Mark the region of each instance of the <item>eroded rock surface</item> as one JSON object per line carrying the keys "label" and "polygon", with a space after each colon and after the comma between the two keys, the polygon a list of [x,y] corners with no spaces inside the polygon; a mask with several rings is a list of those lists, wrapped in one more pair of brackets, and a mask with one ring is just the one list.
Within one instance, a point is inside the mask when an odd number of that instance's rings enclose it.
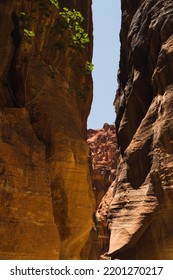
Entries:
{"label": "eroded rock surface", "polygon": [[1,132],[0,155],[0,178],[1,182],[0,191],[1,195],[0,228],[0,259],[80,259],[80,253],[85,244],[92,226],[92,215],[94,208],[94,199],[88,165],[88,147],[86,143],[86,122],[92,99],[92,82],[91,75],[82,71],[86,61],[91,61],[92,51],[92,32],[91,1],[58,1],[61,8],[65,6],[81,11],[85,19],[84,24],[85,31],[89,33],[90,41],[80,54],[69,46],[69,36],[68,31],[62,31],[57,9],[48,0],[38,1],[10,1],[0,1],[0,56],[1,60],[0,71],[0,112]]}
{"label": "eroded rock surface", "polygon": [[87,133],[87,142],[89,146],[90,150],[91,171],[92,179],[93,190],[95,194],[96,202],[96,207],[97,207],[108,188],[115,178],[115,174],[118,162],[118,153],[116,137],[115,125],[110,125],[105,122],[102,129],[93,130],[95,129],[89,129]]}
{"label": "eroded rock surface", "polygon": [[[107,191],[109,186],[114,180],[119,158],[117,146],[116,136],[115,125],[111,125],[106,122],[101,129],[88,129],[87,134],[87,141],[90,151],[89,159],[91,174],[93,191],[95,196],[96,204],[96,208],[98,207],[103,197]],[[87,249],[89,253],[90,259],[99,259],[101,254],[108,249],[109,239],[109,233],[106,221],[98,220],[95,211],[93,214],[93,229],[90,234],[90,239],[89,237]],[[101,209],[107,209],[107,205],[103,205],[106,206]]]}
{"label": "eroded rock surface", "polygon": [[[115,100],[115,105],[117,112],[117,118],[116,122],[118,143],[121,155],[115,181],[101,202],[97,214],[100,219],[107,222],[110,233],[109,249],[106,256],[113,258],[128,259],[173,259],[173,219],[172,215],[173,195],[173,116],[173,78],[172,74],[173,60],[173,0],[145,0],[143,1],[122,1],[122,26],[120,35],[121,41],[121,55],[119,75],[119,87]],[[105,211],[106,217],[101,214]],[[105,204],[109,207],[106,210]]]}

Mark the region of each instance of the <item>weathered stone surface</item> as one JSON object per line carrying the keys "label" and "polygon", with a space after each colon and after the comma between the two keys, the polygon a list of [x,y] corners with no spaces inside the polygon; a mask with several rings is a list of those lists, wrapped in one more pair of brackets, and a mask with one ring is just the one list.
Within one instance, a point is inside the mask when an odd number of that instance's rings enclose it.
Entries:
{"label": "weathered stone surface", "polygon": [[45,154],[45,147],[37,138],[33,131],[27,111],[23,108],[7,108],[0,111],[0,133],[1,137],[0,142],[0,218],[0,235],[1,239],[0,246],[0,259],[53,259],[59,259],[60,238],[54,221],[52,205],[51,192],[49,185],[49,174],[48,176]]}
{"label": "weathered stone surface", "polygon": [[[119,77],[119,87],[115,100],[115,105],[117,112],[117,118],[116,123],[118,144],[121,152],[120,163],[118,167],[115,181],[109,190],[107,198],[110,194],[106,212],[105,204],[106,196],[102,201],[97,212],[99,218],[107,222],[110,233],[110,241],[107,256],[112,258],[133,259],[173,259],[173,244],[172,240],[173,230],[172,206],[173,202],[173,117],[172,113],[173,107],[173,78],[172,74],[173,56],[173,4],[172,0],[165,1],[161,0],[144,1],[122,1],[121,55]],[[106,217],[100,216],[105,211]]]}
{"label": "weathered stone surface", "polygon": [[115,178],[115,172],[117,167],[118,161],[118,153],[116,137],[115,126],[105,123],[102,129],[93,130],[95,129],[89,129],[87,133],[87,142],[89,146],[90,150],[91,173],[93,189],[95,194],[96,202],[96,207],[97,207],[108,188]]}
{"label": "weathered stone surface", "polygon": [[[96,129],[98,130],[90,129],[88,130],[87,135],[88,135],[87,140],[90,150],[90,157],[89,159],[91,167],[91,175],[92,181],[93,191],[95,195],[96,204],[96,208],[98,207],[103,197],[107,191],[109,186],[113,182],[115,178],[115,174],[119,158],[118,153],[116,137],[115,125],[111,125],[105,122],[102,129]],[[108,249],[109,233],[107,229],[107,222],[100,219],[99,222],[94,212],[93,217],[93,225],[95,230],[97,234],[92,231],[90,236],[89,245],[93,244],[90,250],[90,258],[98,259],[103,252]],[[104,216],[107,209],[107,204],[101,207],[103,211],[101,214]]]}
{"label": "weathered stone surface", "polygon": [[[84,75],[81,68],[87,60],[91,62],[92,50],[92,34],[91,1],[59,1],[61,7],[67,6],[81,11],[85,18],[84,27],[89,34],[90,40],[81,54],[77,54],[73,60],[71,54],[71,50],[68,44],[68,33],[62,34],[57,29],[59,25],[58,11],[53,5],[50,9],[50,15],[48,8],[51,2],[46,0],[40,1],[46,6],[41,6],[38,1],[9,1],[0,1],[0,56],[1,60],[0,71],[0,101],[2,121],[1,163],[1,228],[0,237],[1,241],[0,258],[13,259],[80,259],[80,253],[86,242],[92,225],[92,215],[94,207],[94,201],[88,165],[88,148],[85,140],[86,136],[86,122],[92,99],[92,82],[91,75]],[[35,37],[23,35],[24,27],[35,32]]]}

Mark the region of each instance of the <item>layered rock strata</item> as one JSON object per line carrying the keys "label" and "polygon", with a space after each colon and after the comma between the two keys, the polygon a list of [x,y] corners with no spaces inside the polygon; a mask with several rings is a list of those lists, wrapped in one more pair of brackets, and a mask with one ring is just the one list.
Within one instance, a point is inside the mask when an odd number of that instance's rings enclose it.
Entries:
{"label": "layered rock strata", "polygon": [[173,78],[172,74],[173,60],[173,0],[127,1],[122,0],[122,24],[120,36],[121,42],[121,52],[119,77],[119,86],[115,100],[115,105],[117,112],[116,126],[117,130],[117,139],[121,155],[115,181],[103,199],[97,212],[98,218],[107,222],[110,234],[109,248],[106,255],[110,258],[131,259],[173,259],[173,220],[172,216],[173,206],[173,117],[172,113],[173,107]]}
{"label": "layered rock strata", "polygon": [[92,215],[94,208],[94,201],[88,165],[88,147],[85,140],[86,136],[86,122],[92,99],[92,84],[91,75],[82,72],[82,68],[86,61],[91,61],[92,51],[92,32],[91,1],[58,1],[61,7],[75,8],[80,11],[85,18],[84,27],[90,38],[90,42],[80,54],[73,52],[68,42],[68,31],[62,32],[57,9],[48,0],[38,1],[10,1],[0,1],[0,55],[1,59],[0,72],[0,131],[1,135],[0,152],[0,196],[1,202],[0,209],[0,259],[80,259],[80,253],[86,242],[92,225]]}

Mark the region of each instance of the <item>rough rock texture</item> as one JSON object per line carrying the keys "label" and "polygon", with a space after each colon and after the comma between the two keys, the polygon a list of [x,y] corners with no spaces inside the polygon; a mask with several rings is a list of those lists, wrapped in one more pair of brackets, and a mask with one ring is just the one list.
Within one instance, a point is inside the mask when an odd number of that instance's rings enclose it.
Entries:
{"label": "rough rock texture", "polygon": [[[173,0],[158,0],[128,1],[122,0],[122,26],[120,35],[121,41],[121,55],[119,77],[119,88],[115,100],[115,105],[117,112],[117,118],[116,122],[118,143],[121,154],[120,163],[118,167],[115,181],[102,201],[97,214],[99,219],[106,220],[110,233],[109,249],[107,253],[107,257],[125,259],[173,259],[173,218],[172,214],[173,208],[173,118],[172,112],[173,108],[173,19]],[[107,211],[105,205],[109,207]]]}
{"label": "rough rock texture", "polygon": [[[115,125],[111,125],[106,122],[101,129],[88,129],[87,134],[87,142],[90,150],[89,159],[91,174],[93,190],[95,197],[96,205],[96,209],[107,190],[110,184],[115,178],[115,173],[118,162],[118,153],[117,146],[115,129]],[[101,254],[108,249],[109,235],[107,228],[107,224],[102,223],[98,223],[95,211],[93,214],[93,228],[90,233],[88,241],[84,250],[88,252],[89,259],[99,259]]]}
{"label": "rough rock texture", "polygon": [[[59,1],[61,7],[67,6],[81,11],[85,18],[84,27],[89,34],[91,40],[81,54],[73,54],[68,46],[68,33],[62,34],[59,25],[58,11],[48,0],[38,1],[15,1],[0,1],[0,56],[1,60],[0,71],[0,131],[1,135],[0,152],[0,238],[0,259],[80,259],[80,253],[86,242],[92,225],[92,215],[94,208],[94,201],[88,165],[88,148],[85,141],[86,135],[86,122],[92,99],[92,81],[90,75],[84,75],[81,68],[87,60],[91,61],[92,51],[92,36],[91,1]],[[35,36],[23,36],[23,28],[34,31]]]}
{"label": "rough rock texture", "polygon": [[6,108],[0,111],[1,138],[0,147],[0,209],[0,234],[1,238],[0,247],[0,259],[29,259],[42,258],[47,259],[59,257],[59,235],[54,222],[51,197],[51,191],[48,187],[49,180],[45,158],[45,147],[37,138],[29,121],[28,112],[24,109]]}
{"label": "rough rock texture", "polygon": [[87,133],[87,142],[89,146],[90,150],[91,171],[93,190],[95,195],[96,203],[96,207],[97,207],[108,188],[115,178],[115,172],[117,167],[118,161],[118,152],[116,138],[115,125],[110,125],[105,122],[102,129],[93,130],[95,129],[89,129]]}

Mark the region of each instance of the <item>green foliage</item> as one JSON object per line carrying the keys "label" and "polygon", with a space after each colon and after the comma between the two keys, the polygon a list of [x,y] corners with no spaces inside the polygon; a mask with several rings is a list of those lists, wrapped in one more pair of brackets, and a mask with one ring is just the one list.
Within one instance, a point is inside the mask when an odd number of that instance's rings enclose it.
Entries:
{"label": "green foliage", "polygon": [[71,10],[65,7],[64,6],[63,11],[58,14],[61,15],[65,22],[65,26],[69,29],[71,38],[71,47],[78,49],[85,48],[84,44],[89,43],[89,37],[87,33],[86,34],[81,24],[83,23],[84,19],[84,18],[80,12],[75,10],[76,9]]}
{"label": "green foliage", "polygon": [[20,16],[25,16],[27,14],[24,12],[20,12]]}
{"label": "green foliage", "polygon": [[58,10],[59,8],[59,4],[57,0],[49,0],[49,2],[51,2]]}
{"label": "green foliage", "polygon": [[[49,78],[54,79],[58,75],[64,76],[60,71],[61,69],[61,64],[64,59],[66,59],[66,55],[67,53],[71,63],[71,67],[73,66],[73,62],[83,50],[85,48],[85,44],[89,43],[89,36],[85,31],[83,27],[84,18],[81,13],[81,12],[74,9],[70,9],[66,7],[63,8],[63,10],[59,11],[59,0],[34,0],[37,4],[37,8],[45,21],[45,17],[50,17],[55,11],[57,8],[57,19],[56,17],[53,26],[48,20],[48,24],[44,26],[39,26],[39,28],[35,28],[36,34],[32,30],[33,24],[36,19],[36,8],[32,9],[30,14],[25,11],[21,11],[19,14],[20,27],[23,31],[25,38],[25,42],[32,44],[33,42],[33,37],[40,36],[45,30],[50,29],[48,31],[50,35],[50,41],[43,46],[43,50],[45,48],[50,50],[51,49],[55,52],[58,50],[65,54],[61,57],[60,55],[60,61],[54,67],[54,63],[50,62],[46,60],[40,62],[38,66],[43,68]],[[73,93],[80,98],[85,98],[90,90],[87,85],[83,84],[79,87],[69,87],[68,92]],[[94,65],[90,62],[86,60],[86,63],[78,69],[79,73],[83,75],[88,75],[92,72]],[[40,59],[42,59],[42,49],[40,52]],[[57,36],[54,39],[53,36]]]}
{"label": "green foliage", "polygon": [[86,61],[84,68],[84,70],[85,74],[89,74],[93,71],[94,67],[94,64],[90,63],[92,62]]}
{"label": "green foliage", "polygon": [[32,22],[35,20],[35,17],[30,14],[28,14],[23,11],[19,13],[19,20],[25,24],[25,27],[27,24],[27,28],[31,23]]}
{"label": "green foliage", "polygon": [[24,29],[24,35],[31,38],[35,36],[35,34],[32,30]]}
{"label": "green foliage", "polygon": [[[84,18],[80,12],[76,10],[75,9],[71,10],[64,6],[63,11],[59,12],[59,16],[53,28],[54,28],[55,31],[54,36],[57,32],[62,35],[63,35],[64,31],[68,30],[69,43],[67,44],[74,50],[80,52],[85,48],[85,44],[89,43],[89,37],[82,26],[82,24],[84,20]],[[59,9],[59,5],[58,0],[48,0],[47,1],[39,0],[37,1],[39,8],[45,17],[50,17],[52,12],[50,8],[49,4],[53,5],[58,9]],[[21,11],[19,15],[20,15],[20,20],[25,23],[24,34],[26,36],[31,38],[35,36],[34,32],[31,29],[30,31],[31,27],[30,25],[33,20],[33,16],[27,14],[23,11]],[[62,50],[63,48],[62,44],[56,44],[57,49],[58,47]],[[89,65],[87,65],[88,72],[89,71]],[[40,32],[41,34],[41,29]]]}

